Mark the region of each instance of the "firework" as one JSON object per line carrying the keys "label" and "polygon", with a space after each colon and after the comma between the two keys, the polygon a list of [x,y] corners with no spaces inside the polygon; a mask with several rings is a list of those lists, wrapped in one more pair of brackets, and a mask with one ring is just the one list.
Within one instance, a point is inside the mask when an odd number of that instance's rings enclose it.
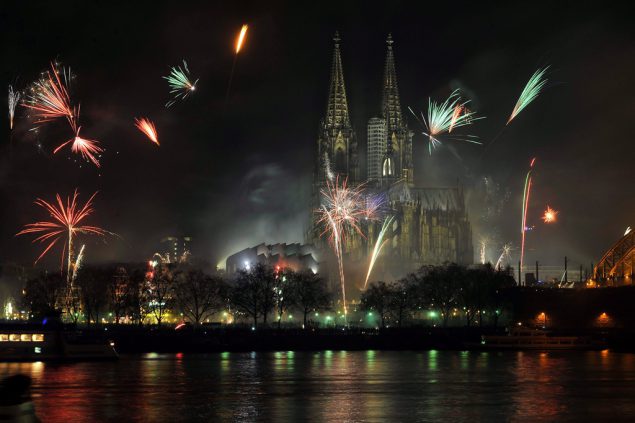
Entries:
{"label": "firework", "polygon": [[198,79],[193,82],[191,80],[190,72],[186,61],[183,59],[183,67],[180,66],[172,67],[169,75],[162,77],[167,80],[170,88],[170,93],[174,97],[166,103],[166,107],[170,107],[178,100],[184,100],[191,92],[195,91]]}
{"label": "firework", "polygon": [[543,221],[546,223],[553,223],[557,221],[557,216],[559,212],[555,210],[550,208],[547,204],[547,208],[544,213],[542,217]]}
{"label": "firework", "polygon": [[135,118],[135,126],[143,133],[153,142],[158,146],[160,145],[158,139],[158,135],[155,126],[153,122],[146,118],[141,118],[139,119]]}
{"label": "firework", "polygon": [[318,223],[324,225],[324,230],[320,236],[328,235],[329,242],[333,248],[337,258],[342,294],[342,298],[345,316],[347,312],[342,251],[342,245],[347,233],[356,232],[364,236],[359,226],[359,219],[368,215],[368,211],[365,204],[361,187],[352,188],[347,186],[346,178],[340,185],[339,178],[336,177],[335,183],[327,182],[326,189],[320,190],[325,203],[317,212],[319,215]]}
{"label": "firework", "polygon": [[506,124],[508,124],[526,107],[537,97],[548,80],[543,78],[549,66],[544,68],[536,70],[524,88]]}
{"label": "firework", "polygon": [[[427,136],[429,141],[428,146],[430,155],[435,148],[441,145],[441,141],[439,137],[444,134],[449,133],[456,128],[472,124],[475,120],[482,119],[482,117],[475,117],[475,112],[470,111],[465,107],[469,100],[462,103],[459,94],[459,90],[454,90],[446,100],[442,103],[438,103],[429,98],[428,113],[427,119],[422,113],[421,121],[410,107],[409,110],[425,128],[423,134]],[[452,137],[451,139],[468,142],[476,144],[483,144],[477,140],[477,136],[468,135],[464,137]]]}
{"label": "firework", "polygon": [[95,140],[91,140],[79,137],[79,132],[82,127],[78,127],[76,132],[75,137],[58,146],[53,153],[55,154],[67,144],[72,143],[71,150],[73,153],[80,154],[85,160],[93,162],[99,169],[100,164],[96,156],[98,156],[105,150],[99,146],[99,142]]}
{"label": "firework", "polygon": [[9,113],[10,129],[13,130],[15,111],[16,107],[19,101],[21,95],[19,91],[14,91],[13,87],[10,84],[8,87],[8,109]]}
{"label": "firework", "polygon": [[82,245],[75,261],[73,265],[72,266],[72,272],[71,281],[73,282],[76,280],[77,274],[82,265],[84,254],[85,249],[85,245]]}
{"label": "firework", "polygon": [[364,289],[366,289],[370,275],[373,269],[380,252],[383,247],[388,240],[389,239],[384,239],[386,233],[393,221],[395,217],[391,216],[385,220],[380,231],[377,239],[374,246],[369,265],[367,274],[364,285]]}
{"label": "firework", "polygon": [[326,177],[332,183],[335,176],[331,168],[331,163],[327,153],[326,151],[324,154],[324,169]]}
{"label": "firework", "polygon": [[70,70],[62,68],[62,77],[60,77],[60,71],[55,63],[51,63],[51,70],[43,72],[41,77],[31,85],[23,103],[24,106],[32,110],[36,119],[35,123],[45,123],[63,117],[67,119],[73,130],[76,128],[76,120],[79,113],[79,108],[73,108],[68,91],[67,85],[72,77]]}
{"label": "firework", "polygon": [[83,206],[78,205],[78,193],[76,189],[71,197],[67,197],[65,204],[59,194],[56,195],[56,202],[50,203],[40,198],[36,199],[35,204],[43,208],[49,213],[51,220],[47,221],[39,221],[25,226],[16,236],[30,234],[37,234],[37,237],[32,241],[47,245],[35,261],[35,264],[52,249],[60,240],[65,239],[65,245],[62,250],[62,267],[66,255],[67,259],[67,276],[70,283],[72,276],[73,252],[74,238],[79,234],[102,236],[110,233],[105,230],[95,226],[82,225],[82,222],[94,212],[92,203],[97,193],[93,194]]}
{"label": "firework", "polygon": [[238,37],[236,43],[235,53],[238,54],[240,51],[242,47],[245,40],[246,35],[248,28],[248,24],[247,26],[246,24],[242,26]]}
{"label": "firework", "polygon": [[502,247],[501,254],[498,259],[494,268],[498,269],[506,258],[508,262],[509,262],[511,258],[511,253],[512,245],[508,243],[509,244],[506,244]]}
{"label": "firework", "polygon": [[480,260],[481,264],[485,264],[486,262],[486,251],[488,240],[484,238],[480,240]]}
{"label": "firework", "polygon": [[524,259],[525,243],[525,238],[527,229],[526,225],[527,211],[530,196],[532,181],[531,174],[536,160],[535,156],[531,161],[529,170],[526,175],[524,188],[522,209],[521,226],[521,242],[520,267],[521,273]]}

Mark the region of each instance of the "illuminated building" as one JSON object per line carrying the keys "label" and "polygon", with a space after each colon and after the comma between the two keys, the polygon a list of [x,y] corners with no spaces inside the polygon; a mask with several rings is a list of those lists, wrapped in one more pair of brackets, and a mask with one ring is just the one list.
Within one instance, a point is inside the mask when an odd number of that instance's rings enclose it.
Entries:
{"label": "illuminated building", "polygon": [[[385,237],[388,241],[383,248],[377,267],[383,277],[396,278],[423,265],[453,262],[460,264],[473,264],[472,228],[469,221],[462,187],[424,187],[415,185],[412,152],[413,132],[408,128],[401,106],[398,88],[392,37],[388,35],[380,110],[381,118],[373,118],[368,121],[367,178],[360,179],[357,158],[357,144],[351,123],[349,106],[347,101],[340,47],[341,38],[336,34],[334,38],[334,49],[328,98],[325,117],[321,121],[317,145],[311,209],[316,211],[321,205],[320,190],[324,189],[328,180],[338,176],[340,181],[347,178],[349,186],[364,184],[366,192],[376,194],[386,199],[388,214],[394,216],[394,221]],[[363,236],[354,233],[346,238],[342,249],[344,258],[348,262],[356,262],[360,266],[348,266],[361,269],[369,258],[383,222],[362,222],[361,228]],[[306,242],[311,243],[325,250],[330,249],[321,235],[323,231],[314,215],[312,223],[306,235]]]}
{"label": "illuminated building", "polygon": [[169,236],[161,240],[161,252],[156,254],[160,256],[163,262],[168,263],[184,263],[188,262],[191,256],[190,244],[191,242],[191,237],[185,236]]}
{"label": "illuminated building", "polygon": [[233,274],[242,269],[248,270],[257,264],[264,264],[272,267],[289,268],[295,271],[310,270],[317,274],[320,269],[319,257],[313,245],[294,243],[291,244],[281,243],[269,245],[263,243],[250,248],[247,248],[228,257],[226,261],[226,273]]}
{"label": "illuminated building", "polygon": [[384,119],[374,117],[369,120],[367,128],[368,139],[367,152],[367,178],[369,182],[378,183],[381,181],[382,171],[382,163],[386,150],[386,128]]}

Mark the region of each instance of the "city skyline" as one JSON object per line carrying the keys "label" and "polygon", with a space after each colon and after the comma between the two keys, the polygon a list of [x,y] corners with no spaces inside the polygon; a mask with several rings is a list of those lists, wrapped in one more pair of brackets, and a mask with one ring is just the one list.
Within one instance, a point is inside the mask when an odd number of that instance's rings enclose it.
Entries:
{"label": "city skyline", "polygon": [[[365,129],[368,119],[379,114],[386,35],[393,33],[403,107],[425,110],[428,97],[444,99],[455,85],[461,85],[480,114],[487,116],[475,131],[485,140],[495,138],[524,83],[538,65],[552,64],[552,84],[487,153],[480,147],[451,143],[428,157],[424,139],[414,121],[407,117],[414,139],[415,179],[424,186],[455,185],[457,178],[466,188],[471,215],[479,215],[478,181],[486,175],[510,194],[499,223],[502,241],[518,245],[517,217],[524,169],[529,158],[539,156],[531,218],[536,229],[529,240],[528,262],[560,263],[565,254],[577,262],[592,262],[616,240],[628,224],[628,198],[605,189],[622,177],[610,161],[626,156],[627,146],[621,125],[599,124],[616,118],[609,103],[620,113],[620,97],[614,95],[631,64],[623,55],[611,57],[623,66],[594,67],[586,58],[603,54],[597,36],[579,52],[575,40],[588,40],[594,32],[579,22],[591,23],[598,27],[615,24],[601,36],[610,39],[626,31],[616,11],[604,11],[601,19],[582,7],[572,19],[534,40],[532,27],[519,41],[528,48],[510,50],[497,37],[512,30],[509,23],[472,35],[487,46],[479,52],[453,42],[461,37],[448,35],[459,23],[436,27],[434,52],[457,52],[456,56],[439,60],[424,54],[422,30],[398,22],[411,23],[404,10],[395,9],[384,18],[367,10],[355,24],[332,21],[326,25],[323,11],[310,22],[319,31],[303,31],[297,40],[288,40],[283,31],[295,31],[295,23],[284,23],[273,34],[266,31],[277,15],[254,9],[253,18],[225,20],[222,37],[214,43],[215,55],[204,54],[197,42],[170,46],[165,60],[155,56],[142,69],[151,79],[129,74],[126,68],[135,62],[133,50],[107,48],[101,59],[90,52],[119,38],[137,22],[132,18],[118,22],[114,31],[96,28],[93,39],[65,42],[72,34],[58,33],[59,39],[36,47],[38,51],[21,61],[20,49],[27,40],[17,38],[8,46],[13,60],[2,68],[7,81],[22,88],[55,57],[78,74],[75,90],[87,122],[82,129],[106,146],[102,169],[79,163],[71,153],[51,155],[60,128],[43,128],[38,141],[18,108],[11,160],[5,159],[2,194],[4,203],[1,245],[9,261],[27,263],[34,258],[28,240],[13,238],[22,225],[37,217],[32,205],[34,198],[69,193],[77,186],[84,196],[98,189],[95,217],[124,239],[90,244],[87,261],[142,260],[163,237],[176,233],[193,234],[196,253],[220,263],[230,253],[263,242],[297,242],[303,239],[312,167],[311,151],[323,109],[330,65],[330,43],[335,29],[340,31],[353,125],[358,134],[361,149],[360,160],[365,170]],[[163,107],[167,96],[162,75],[184,58],[200,80],[197,94],[166,112]],[[251,24],[245,49],[238,61],[229,103],[223,104],[223,93],[231,67],[231,42],[243,21]],[[132,124],[133,117],[146,115],[156,123],[162,140],[160,151],[149,150]],[[590,86],[569,70],[582,64],[599,73],[615,68],[617,78],[595,78]],[[288,92],[290,84],[300,89],[301,94],[277,97],[278,112],[256,103],[254,96]],[[542,227],[538,219],[546,203],[561,211],[557,225]],[[621,200],[627,203],[614,208],[588,207],[583,215],[578,211],[592,201],[612,203]],[[588,199],[566,188],[579,183],[588,187]],[[155,44],[139,27],[131,41]],[[272,60],[286,57],[291,51],[301,55],[302,60],[285,60],[274,68]],[[610,150],[598,146],[598,135],[615,139]],[[504,11],[521,23],[521,11],[510,6]],[[176,41],[183,35],[178,32],[161,34],[160,39]],[[473,218],[475,251],[479,240],[479,223]],[[42,9],[27,26],[46,18]],[[597,120],[579,121],[592,110]],[[492,84],[486,72],[498,74],[497,84]],[[350,5],[341,15],[349,18],[355,9]],[[487,72],[474,69],[478,63],[487,63]],[[273,78],[264,80],[256,75],[264,70]],[[371,32],[364,27],[372,22],[381,23]],[[283,40],[277,50],[261,51]],[[289,111],[300,106],[303,111],[296,116]],[[506,59],[499,58],[501,49],[510,54]],[[160,7],[152,11],[159,16],[166,11]],[[609,228],[600,228],[598,222],[608,222]],[[137,99],[123,101],[132,92]],[[114,88],[102,93],[99,86]],[[587,102],[573,101],[581,95]]]}

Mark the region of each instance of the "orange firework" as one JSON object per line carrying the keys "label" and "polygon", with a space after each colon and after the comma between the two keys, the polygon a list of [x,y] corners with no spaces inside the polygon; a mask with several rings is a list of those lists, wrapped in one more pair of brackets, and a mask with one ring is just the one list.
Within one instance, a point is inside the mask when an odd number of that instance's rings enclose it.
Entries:
{"label": "orange firework", "polygon": [[43,208],[50,214],[51,220],[47,221],[41,221],[26,225],[16,236],[34,233],[39,235],[33,241],[33,243],[37,242],[47,244],[47,245],[35,262],[36,263],[62,239],[66,238],[64,247],[62,251],[62,264],[66,255],[68,255],[68,277],[70,278],[73,259],[73,239],[78,234],[84,234],[102,236],[110,233],[105,230],[95,226],[82,225],[82,221],[90,215],[94,211],[92,202],[97,193],[95,192],[83,206],[80,206],[77,201],[79,195],[76,189],[73,196],[66,199],[65,204],[59,194],[56,195],[56,202],[50,203],[40,198],[35,201],[35,204]]}
{"label": "orange firework", "polygon": [[64,83],[60,77],[60,72],[55,64],[51,62],[51,70],[44,72],[40,78],[31,86],[25,102],[22,104],[26,107],[34,111],[36,118],[36,123],[45,123],[61,117],[65,117],[75,131],[77,117],[79,110],[72,107],[68,90],[66,86],[71,77],[70,70],[63,70]]}
{"label": "orange firework", "polygon": [[455,124],[465,108],[466,107],[462,104],[457,104],[454,109],[451,120],[449,128],[448,133],[451,133],[454,128]]}
{"label": "orange firework", "polygon": [[243,25],[241,29],[238,37],[236,43],[236,47],[235,51],[237,55],[240,51],[245,40],[246,34],[248,29],[248,25],[246,24],[244,25]]}
{"label": "orange firework", "polygon": [[160,145],[158,139],[158,135],[155,126],[153,122],[146,118],[141,118],[139,119],[135,118],[135,126],[143,133],[153,142],[158,146]]}
{"label": "orange firework", "polygon": [[559,212],[547,206],[547,208],[544,213],[542,219],[545,223],[553,223],[557,221],[557,216]]}
{"label": "orange firework", "polygon": [[75,137],[67,141],[56,148],[53,153],[56,154],[61,148],[70,143],[72,143],[71,152],[81,154],[83,158],[92,162],[99,168],[100,164],[96,156],[100,155],[105,150],[99,146],[99,142],[95,140],[91,140],[79,137],[79,132],[81,127],[77,128]]}

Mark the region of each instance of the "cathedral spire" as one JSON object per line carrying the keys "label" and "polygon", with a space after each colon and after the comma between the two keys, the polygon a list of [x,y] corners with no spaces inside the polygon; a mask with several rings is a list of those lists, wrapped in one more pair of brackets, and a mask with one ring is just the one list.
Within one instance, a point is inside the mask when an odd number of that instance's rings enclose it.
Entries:
{"label": "cathedral spire", "polygon": [[387,51],[385,63],[383,86],[382,111],[382,116],[386,121],[386,125],[389,133],[393,130],[402,126],[403,122],[399,94],[398,90],[393,49],[393,42],[392,35],[389,34],[386,41],[387,47]]}
{"label": "cathedral spire", "polygon": [[338,126],[341,127],[351,127],[345,87],[342,63],[339,46],[341,40],[337,31],[333,38],[334,44],[334,48],[328,99],[325,125],[332,127]]}

